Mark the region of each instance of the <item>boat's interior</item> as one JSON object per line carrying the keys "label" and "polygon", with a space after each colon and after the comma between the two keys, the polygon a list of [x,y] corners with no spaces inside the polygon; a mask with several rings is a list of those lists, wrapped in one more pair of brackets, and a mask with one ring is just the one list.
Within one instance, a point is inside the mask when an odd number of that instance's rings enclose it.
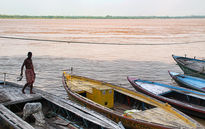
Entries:
{"label": "boat's interior", "polygon": [[[85,121],[79,116],[78,116],[71,112],[66,111],[65,109],[58,106],[51,102],[46,100],[43,98],[41,98],[41,99],[33,101],[30,101],[12,104],[6,106],[7,108],[18,116],[23,119],[23,115],[26,102],[27,103],[39,103],[39,101],[42,105],[42,111],[44,116],[45,124],[41,125],[42,126],[36,125],[36,119],[34,115],[29,115],[28,117],[24,120],[36,129],[65,129],[70,128],[75,129],[80,128],[82,127],[86,129],[87,128],[100,128],[96,125],[88,125],[90,124],[87,120],[84,124]],[[86,127],[85,125],[86,123]]]}
{"label": "boat's interior", "polygon": [[141,87],[142,88],[158,96],[162,96],[167,98],[179,101],[189,104],[192,104],[201,106],[205,106],[205,97],[203,96],[195,95],[195,94],[179,92],[176,89],[176,91],[166,87],[158,85],[153,83],[154,84],[145,83],[136,81],[135,83]]}
{"label": "boat's interior", "polygon": [[69,89],[73,92],[78,93],[78,94],[103,106],[113,110],[120,115],[134,119],[139,119],[151,122],[159,123],[167,125],[172,125],[173,122],[177,123],[181,125],[186,125],[183,120],[178,119],[175,115],[169,113],[165,110],[161,108],[156,106],[155,104],[150,101],[146,100],[146,97],[138,96],[136,92],[134,92],[130,91],[135,94],[131,94],[127,91],[124,91],[117,86],[110,84],[89,79],[77,76],[72,77],[68,76],[66,82],[67,85]]}
{"label": "boat's interior", "polygon": [[125,111],[134,109],[137,111],[146,111],[144,110],[155,108],[155,106],[149,104],[136,99],[119,91],[112,87],[107,85],[104,83],[86,81],[73,78],[71,82],[68,82],[70,86],[69,88],[74,92],[78,93],[78,94],[91,100],[103,106],[107,107],[116,111],[120,113],[120,114],[124,114]]}
{"label": "boat's interior", "polygon": [[164,93],[162,96],[172,99],[183,102],[196,105],[203,106],[204,108],[205,104],[205,100],[203,99],[198,98],[200,97],[196,97],[188,95],[175,91],[169,91],[171,92]]}
{"label": "boat's interior", "polygon": [[199,61],[191,60],[181,57],[182,58],[177,58],[178,61],[185,65],[185,66],[200,72],[203,73],[205,73],[205,62],[203,61]]}

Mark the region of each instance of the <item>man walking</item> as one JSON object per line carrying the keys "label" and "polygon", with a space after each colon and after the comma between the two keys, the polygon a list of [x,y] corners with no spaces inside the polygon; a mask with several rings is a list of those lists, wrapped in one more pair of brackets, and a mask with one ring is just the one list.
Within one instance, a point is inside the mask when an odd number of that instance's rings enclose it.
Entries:
{"label": "man walking", "polygon": [[27,57],[28,56],[24,61],[21,68],[21,72],[20,76],[23,76],[23,71],[24,65],[26,69],[25,72],[26,80],[27,82],[24,86],[22,90],[22,93],[25,94],[25,93],[24,91],[27,86],[30,86],[30,94],[35,94],[32,92],[33,86],[33,84],[35,80],[35,74],[33,65],[32,61],[31,57],[32,59],[32,54],[33,53],[29,52],[28,53]]}

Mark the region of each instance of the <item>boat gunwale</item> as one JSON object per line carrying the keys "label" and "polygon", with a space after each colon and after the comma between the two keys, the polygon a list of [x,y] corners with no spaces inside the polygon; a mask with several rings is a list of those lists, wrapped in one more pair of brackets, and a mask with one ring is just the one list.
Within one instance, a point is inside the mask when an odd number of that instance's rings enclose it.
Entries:
{"label": "boat gunwale", "polygon": [[[115,122],[115,123],[109,119],[103,117],[103,118],[101,116],[103,115],[97,115],[99,114],[94,115],[90,113],[93,112],[89,110],[91,109],[85,109],[82,105],[82,108],[78,106],[81,106],[77,104],[77,106],[76,105],[69,100],[67,100],[63,98],[58,98],[57,96],[47,92],[34,88],[33,90],[38,93],[41,94],[35,97],[22,100],[12,101],[10,102],[0,103],[0,105],[5,106],[5,108],[9,110],[9,111],[11,110],[6,107],[9,106],[14,105],[16,104],[29,102],[39,100],[45,100],[56,105],[61,108],[68,111],[68,112],[72,113],[77,116],[79,116],[88,121],[94,125],[97,125],[98,127],[110,129],[108,128],[112,127],[119,128],[119,129],[122,128],[120,125]],[[23,88],[21,85],[11,82],[6,81],[6,85],[9,85],[10,87]],[[87,116],[80,115],[79,111],[82,112],[81,114],[85,112],[85,114],[89,115],[89,118],[85,117]],[[74,111],[69,109],[71,107],[76,109],[74,113]],[[103,119],[104,118],[104,123],[101,123],[101,119]],[[70,107],[68,107],[64,106],[66,105]],[[111,127],[108,127],[106,126],[108,125]],[[14,114],[16,114],[12,112],[13,111],[10,111]],[[16,116],[20,118],[20,117],[16,115]],[[29,122],[28,124],[30,125]]]}
{"label": "boat gunwale", "polygon": [[[205,73],[198,71],[192,68],[188,67],[182,62],[177,59],[179,58],[186,59],[196,61],[203,62],[204,64],[205,61],[204,61],[197,59],[196,59],[185,57],[172,55],[173,58],[182,70],[183,71],[185,72],[183,73],[189,73],[183,70],[186,69],[190,71],[189,74],[190,72],[195,73],[192,75],[197,76],[198,74],[199,77],[202,76],[202,78],[205,78]],[[195,74],[197,75],[194,75]]]}
{"label": "boat gunwale", "polygon": [[143,88],[137,84],[133,82],[135,81],[133,80],[137,80],[136,78],[134,79],[135,78],[129,80],[133,87],[137,90],[146,94],[150,95],[150,96],[158,99],[164,102],[168,102],[170,104],[174,106],[172,107],[178,107],[188,109],[189,111],[193,111],[197,113],[201,113],[205,114],[205,109],[204,111],[197,107],[193,107],[193,105],[189,106],[186,105],[186,103],[176,100],[170,99],[160,95],[157,95],[149,91],[144,88]]}
{"label": "boat gunwale", "polygon": [[[143,122],[144,124],[148,124],[152,126],[154,124],[155,124],[159,127],[157,128],[173,128],[173,125],[172,127],[163,125],[164,124],[160,124],[151,122],[151,124],[149,121],[149,123],[146,121],[138,119],[132,119],[124,117],[123,118],[123,119],[127,119],[133,121],[139,122]],[[77,101],[79,96],[81,100],[82,98],[82,97],[77,95],[76,97],[76,95],[77,93],[72,92],[68,87],[66,83],[66,79],[65,75],[64,77],[65,73],[64,71],[62,78],[63,84],[68,94],[69,96],[69,94],[76,99],[77,97]],[[73,75],[68,74],[71,76],[78,77],[85,79],[86,79],[97,82],[104,84],[112,85],[117,87],[121,89],[121,88],[124,89],[126,89],[121,87],[115,85],[115,84],[108,83],[106,82],[100,81],[93,79],[91,79],[89,78],[76,75],[71,74]],[[169,107],[169,109],[171,108],[173,110],[183,116],[186,115],[181,112],[180,111],[180,114],[178,110],[174,108],[174,109],[170,107],[170,105],[166,103],[162,103],[162,102],[156,99],[151,97],[153,99],[160,103],[161,105],[157,105],[157,107],[159,106],[161,109],[164,105],[164,107]],[[120,117],[123,117],[121,116],[120,116],[114,112],[109,112],[112,113],[114,115],[116,115]],[[81,101],[88,104],[90,104],[85,101]],[[91,100],[91,105],[93,105],[93,103]],[[93,107],[96,108],[101,108],[99,107]],[[150,98],[150,96],[146,96],[149,98]],[[102,111],[103,111],[103,109],[99,109]],[[142,93],[138,93],[141,94],[142,96]],[[136,93],[135,91],[134,93]],[[85,98],[84,96],[83,98]]]}
{"label": "boat gunwale", "polygon": [[[122,119],[126,119],[126,120],[134,122],[138,122],[140,124],[145,124],[147,126],[155,126],[157,128],[168,128],[166,129],[170,128],[170,129],[173,127],[166,126],[166,127],[163,125],[160,126],[160,124],[158,124],[150,122],[149,123],[146,121],[145,121],[138,119],[137,120],[124,117],[116,113],[112,110],[106,110],[108,109],[102,106],[97,105],[96,107],[95,102],[91,101],[91,100],[89,101],[85,100],[85,97],[82,97],[76,93],[71,91],[68,87],[69,86],[65,86],[67,85],[66,82],[64,75],[63,76],[63,84],[69,96],[71,95],[73,97],[78,100],[79,100],[84,103],[89,104],[87,105],[92,106],[92,108],[96,110],[96,108],[101,111],[105,113],[104,114],[108,113],[114,115],[116,118],[116,116]],[[78,77],[80,77],[79,75]]]}
{"label": "boat gunwale", "polygon": [[183,59],[187,59],[193,61],[201,62],[205,63],[205,60],[202,60],[194,58],[186,57],[173,55],[171,56],[175,59],[179,58]]}
{"label": "boat gunwale", "polygon": [[[184,85],[182,86],[185,87],[200,91],[201,92],[205,92],[205,89],[197,87],[182,80],[180,78],[181,75],[180,74],[178,75],[174,75],[170,73],[172,72],[168,71],[169,75],[180,85]],[[182,75],[186,78],[192,78],[192,77],[187,75]],[[197,77],[193,77],[196,81],[197,79],[194,78],[198,78]],[[200,80],[202,79],[200,78],[198,79]],[[205,81],[204,78],[203,80]],[[186,77],[187,76],[189,77]]]}
{"label": "boat gunwale", "polygon": [[10,110],[4,105],[0,103],[0,109],[4,110],[3,115],[1,112],[0,115],[0,119],[2,119],[8,123],[8,126],[10,126],[14,128],[15,129],[21,129],[19,128],[24,129],[34,129],[34,127],[29,124],[29,123],[25,121],[21,118],[15,114],[15,113]]}

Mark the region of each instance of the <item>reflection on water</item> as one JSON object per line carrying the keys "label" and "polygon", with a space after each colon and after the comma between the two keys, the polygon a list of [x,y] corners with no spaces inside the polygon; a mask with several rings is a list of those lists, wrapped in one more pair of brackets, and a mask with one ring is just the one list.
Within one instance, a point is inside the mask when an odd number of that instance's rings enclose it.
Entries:
{"label": "reflection on water", "polygon": [[[54,43],[39,41],[30,41],[6,39],[0,39],[0,72],[6,72],[18,75],[8,75],[7,79],[11,81],[16,81],[16,77],[20,74],[20,68],[28,51],[33,51],[33,61],[37,75],[37,76],[34,86],[63,97],[67,97],[66,93],[62,85],[61,78],[63,70],[67,70],[73,67],[74,69],[74,74],[88,77],[116,84],[129,89],[134,90],[125,77],[130,76],[135,76],[144,79],[163,83],[176,85],[171,79],[167,71],[182,72],[171,57],[172,54],[181,55],[195,56],[199,58],[203,58],[205,54],[205,45],[203,42],[190,44],[160,45],[135,45],[131,46],[101,45],[75,44]],[[50,39],[76,41],[120,43],[154,43],[176,43],[201,41],[205,40],[205,19],[153,19],[141,20],[137,19],[133,20],[110,20],[106,19],[102,20],[97,19],[87,20],[63,20],[23,19],[0,19],[0,35],[9,36],[15,36],[33,38]],[[25,76],[22,81],[16,83],[25,84]],[[204,124],[204,120],[197,120]]]}

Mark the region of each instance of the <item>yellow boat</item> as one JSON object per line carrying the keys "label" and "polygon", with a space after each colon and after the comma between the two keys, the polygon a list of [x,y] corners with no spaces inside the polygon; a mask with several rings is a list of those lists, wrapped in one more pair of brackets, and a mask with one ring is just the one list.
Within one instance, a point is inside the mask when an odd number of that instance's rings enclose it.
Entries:
{"label": "yellow boat", "polygon": [[152,129],[159,128],[190,128],[194,129],[203,128],[203,126],[183,113],[172,107],[168,103],[163,103],[154,99],[143,94],[139,93],[108,83],[91,79],[84,77],[74,75],[64,72],[62,81],[65,88],[68,94],[69,98],[83,105],[100,113],[117,122],[121,122],[125,127],[132,128],[154,128]]}

